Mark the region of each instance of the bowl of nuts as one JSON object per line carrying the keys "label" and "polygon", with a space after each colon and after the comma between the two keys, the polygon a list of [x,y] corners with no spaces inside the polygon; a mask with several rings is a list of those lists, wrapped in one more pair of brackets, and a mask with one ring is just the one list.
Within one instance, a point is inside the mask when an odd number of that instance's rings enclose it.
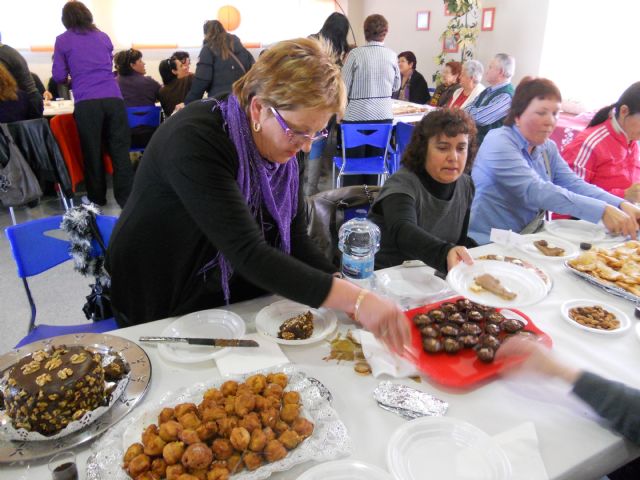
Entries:
{"label": "bowl of nuts", "polygon": [[586,299],[578,299],[565,302],[561,307],[561,314],[570,324],[576,327],[589,332],[607,335],[613,335],[621,333],[627,330],[631,324],[629,317],[621,310],[611,305]]}

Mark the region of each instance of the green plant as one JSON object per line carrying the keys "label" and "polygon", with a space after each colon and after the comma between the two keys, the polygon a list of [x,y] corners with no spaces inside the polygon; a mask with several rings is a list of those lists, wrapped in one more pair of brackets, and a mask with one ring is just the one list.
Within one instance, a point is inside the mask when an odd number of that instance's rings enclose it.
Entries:
{"label": "green plant", "polygon": [[[443,0],[450,13],[454,14],[453,18],[449,21],[446,28],[439,38],[440,42],[444,41],[445,37],[452,36],[456,39],[460,56],[460,62],[462,63],[466,60],[472,59],[474,55],[474,49],[479,31],[478,21],[479,15],[479,0]],[[446,63],[448,54],[443,51],[434,58],[435,63],[440,67]],[[440,83],[441,71],[439,67],[437,72],[433,74],[432,78],[435,83]]]}

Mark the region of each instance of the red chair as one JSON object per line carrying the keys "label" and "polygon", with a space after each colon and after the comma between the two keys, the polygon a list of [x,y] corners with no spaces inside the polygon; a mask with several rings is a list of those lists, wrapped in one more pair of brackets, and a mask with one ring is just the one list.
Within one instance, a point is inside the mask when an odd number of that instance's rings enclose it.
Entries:
{"label": "red chair", "polygon": [[[81,183],[84,179],[84,163],[79,136],[73,114],[61,114],[53,117],[50,122],[50,128],[58,144],[71,178],[72,188],[75,194],[77,184]],[[103,160],[106,172],[113,175],[113,169],[111,157],[105,152],[103,152]]]}

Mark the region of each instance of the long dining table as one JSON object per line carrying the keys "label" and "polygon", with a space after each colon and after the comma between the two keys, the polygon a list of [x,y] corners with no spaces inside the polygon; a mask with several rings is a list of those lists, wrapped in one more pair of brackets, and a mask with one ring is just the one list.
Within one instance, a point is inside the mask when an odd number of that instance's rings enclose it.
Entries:
{"label": "long dining table", "polygon": [[[498,376],[482,384],[463,389],[454,389],[441,386],[425,376],[419,382],[406,378],[360,376],[354,372],[352,363],[323,360],[331,349],[325,341],[303,346],[281,346],[289,361],[327,386],[333,396],[333,406],[346,426],[353,445],[352,458],[387,469],[386,460],[388,439],[406,420],[377,406],[371,393],[382,380],[390,380],[427,392],[449,403],[447,416],[467,421],[491,435],[511,430],[526,422],[532,422],[537,433],[539,452],[550,479],[568,479],[583,480],[598,479],[640,455],[640,448],[606,427],[588,407],[550,380],[541,381],[521,375]],[[551,290],[543,300],[531,306],[520,308],[535,324],[552,338],[554,351],[563,361],[639,388],[640,343],[635,329],[637,321],[633,316],[634,305],[628,301],[610,295],[571,274],[561,261],[533,259],[515,248],[489,244],[471,250],[474,256],[492,253],[527,258],[548,273],[554,282]],[[167,393],[205,381],[210,382],[221,378],[214,361],[185,365],[165,361],[159,354],[157,348],[144,344],[144,348],[150,358],[153,372],[149,390],[142,402],[133,412],[157,401]],[[600,335],[580,330],[561,317],[560,306],[568,299],[585,298],[610,304],[626,312],[632,319],[632,328],[619,335]],[[17,463],[0,466],[0,478],[49,479],[50,475],[46,459],[28,465]],[[248,333],[255,331],[255,317],[260,310],[278,298],[268,296],[231,305],[227,308],[239,315],[246,321]],[[164,319],[145,324],[117,330],[111,333],[136,342],[141,335],[159,335],[174,319]],[[275,473],[271,478],[293,480],[312,466],[308,461],[284,472]],[[85,463],[91,452],[91,443],[75,448],[81,479],[85,477]],[[343,332],[356,327],[345,315],[339,315],[338,330]]]}

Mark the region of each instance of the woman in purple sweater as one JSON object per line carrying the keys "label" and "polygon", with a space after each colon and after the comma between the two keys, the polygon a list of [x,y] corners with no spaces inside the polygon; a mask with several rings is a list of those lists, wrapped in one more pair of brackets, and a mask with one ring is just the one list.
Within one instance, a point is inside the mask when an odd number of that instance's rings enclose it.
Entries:
{"label": "woman in purple sweater", "polygon": [[128,153],[130,141],[130,135],[125,107],[120,90],[112,71],[113,46],[109,37],[95,26],[91,12],[82,2],[76,1],[66,3],[62,11],[62,22],[67,30],[56,38],[52,71],[53,78],[57,83],[68,84],[72,79],[75,102],[74,113],[84,157],[85,183],[89,200],[100,205],[106,204],[106,181],[101,152],[103,142],[113,161],[114,176],[113,181],[114,195],[118,204],[123,208],[131,190],[133,179],[133,171]]}

